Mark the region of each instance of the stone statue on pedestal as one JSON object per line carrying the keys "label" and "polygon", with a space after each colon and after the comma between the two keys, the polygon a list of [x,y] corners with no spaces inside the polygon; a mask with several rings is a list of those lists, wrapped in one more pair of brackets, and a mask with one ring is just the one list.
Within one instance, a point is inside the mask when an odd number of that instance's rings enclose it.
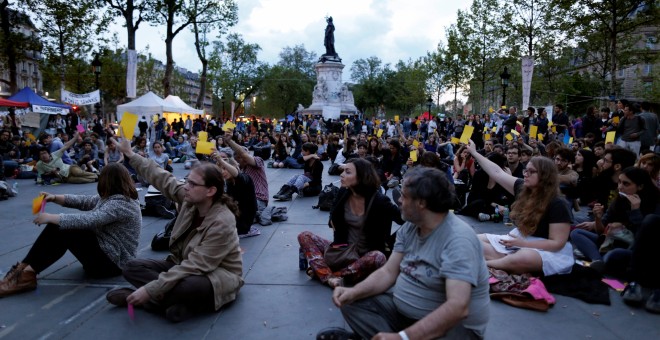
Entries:
{"label": "stone statue on pedestal", "polygon": [[326,49],[326,53],[322,55],[319,61],[321,62],[330,61],[337,61],[342,62],[338,55],[335,49],[334,42],[335,42],[334,35],[335,28],[334,26],[332,17],[329,17],[326,19],[327,25],[325,30],[324,45]]}

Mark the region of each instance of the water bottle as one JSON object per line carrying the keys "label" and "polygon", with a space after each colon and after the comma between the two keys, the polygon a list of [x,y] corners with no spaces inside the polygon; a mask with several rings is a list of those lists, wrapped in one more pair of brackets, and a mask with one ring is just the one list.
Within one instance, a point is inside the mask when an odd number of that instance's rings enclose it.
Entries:
{"label": "water bottle", "polygon": [[308,262],[305,256],[304,252],[300,246],[299,251],[299,270],[306,270],[308,267]]}
{"label": "water bottle", "polygon": [[510,218],[509,217],[509,207],[507,206],[503,209],[502,213],[503,217],[503,222],[506,224],[510,224],[511,222]]}

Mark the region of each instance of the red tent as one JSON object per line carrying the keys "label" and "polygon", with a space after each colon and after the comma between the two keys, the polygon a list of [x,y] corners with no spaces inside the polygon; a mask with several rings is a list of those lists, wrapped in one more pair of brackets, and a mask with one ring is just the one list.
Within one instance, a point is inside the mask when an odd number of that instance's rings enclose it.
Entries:
{"label": "red tent", "polygon": [[418,120],[426,119],[427,121],[431,119],[431,114],[427,111],[425,112],[417,118],[420,119]]}
{"label": "red tent", "polygon": [[29,103],[25,102],[20,102],[8,100],[0,98],[0,107],[18,107],[25,108],[29,106]]}

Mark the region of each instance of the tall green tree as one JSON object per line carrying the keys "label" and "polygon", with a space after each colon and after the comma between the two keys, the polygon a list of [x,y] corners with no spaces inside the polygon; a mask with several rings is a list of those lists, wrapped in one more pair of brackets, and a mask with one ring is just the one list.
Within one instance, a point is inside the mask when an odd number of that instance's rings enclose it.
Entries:
{"label": "tall green tree", "polygon": [[459,89],[466,89],[470,78],[470,72],[466,62],[471,47],[463,44],[464,35],[455,24],[451,24],[446,31],[447,48],[445,49],[443,59],[448,68],[448,72],[444,74],[444,80],[448,87],[454,91],[454,97],[453,114],[456,115],[460,113],[457,111],[458,97],[458,93]]}
{"label": "tall green tree", "polygon": [[308,74],[302,72],[295,68],[282,66],[278,64],[267,68],[259,89],[259,95],[264,100],[260,103],[276,112],[278,117],[283,117],[295,110],[298,104],[306,104],[311,103],[314,84],[314,78],[310,78]]}
{"label": "tall green tree", "polygon": [[599,55],[591,55],[591,59],[600,60],[598,64],[602,66],[602,74],[609,79],[609,94],[613,96],[619,92],[616,77],[616,71],[624,68],[634,61],[633,57],[642,55],[641,51],[633,52],[635,44],[641,41],[645,43],[646,37],[637,34],[638,29],[644,27],[657,27],[660,23],[658,6],[656,2],[643,0],[581,0],[577,1],[583,10],[579,13],[577,22],[583,29],[583,36],[587,41],[586,47],[596,44]]}
{"label": "tall green tree", "polygon": [[262,49],[259,45],[245,42],[241,35],[236,33],[232,33],[227,36],[225,41],[214,41],[213,46],[209,61],[209,80],[215,96],[219,98],[224,97],[227,102],[235,101],[236,105],[235,110],[239,108],[245,99],[249,97],[256,92],[263,74],[263,65],[258,59],[258,52]]}
{"label": "tall green tree", "polygon": [[390,73],[386,81],[390,89],[389,93],[392,106],[397,109],[405,115],[412,115],[414,108],[418,105],[425,107],[428,95],[426,84],[428,79],[428,74],[422,58],[416,60],[400,61],[395,65],[394,72]]}
{"label": "tall green tree", "polygon": [[146,15],[150,23],[154,25],[165,25],[166,35],[165,33],[166,56],[165,73],[162,80],[163,86],[164,96],[171,94],[171,86],[170,82],[174,69],[174,63],[172,45],[174,38],[182,31],[188,28],[194,23],[203,24],[219,24],[235,15],[226,11],[237,11],[232,0],[147,0],[150,8]]}
{"label": "tall green tree", "polygon": [[276,65],[291,69],[296,70],[303,74],[310,79],[314,79],[316,75],[315,72],[315,67],[317,56],[315,52],[306,50],[304,45],[297,45],[293,47],[286,46],[279,54],[280,59]]}
{"label": "tall green tree", "polygon": [[385,84],[386,74],[390,72],[388,64],[383,65],[382,60],[377,57],[373,56],[366,59],[359,59],[354,62],[351,67],[351,77],[353,81],[357,83],[353,91],[356,106],[366,113],[370,111],[374,114],[378,112],[379,108],[384,105],[388,96],[389,89]]}
{"label": "tall green tree", "polygon": [[481,113],[485,112],[487,97],[486,85],[499,77],[499,72],[507,61],[504,52],[504,46],[506,26],[505,22],[501,20],[493,20],[493,17],[501,17],[505,10],[498,0],[474,0],[469,10],[465,11],[458,10],[456,26],[464,38],[463,44],[470,47],[467,51],[465,62],[469,70],[471,79],[469,89],[469,101],[473,103],[473,111]]}
{"label": "tall green tree", "polygon": [[199,59],[202,65],[200,77],[200,86],[196,104],[197,108],[203,108],[207,85],[208,64],[207,47],[211,44],[207,38],[210,33],[214,31],[218,31],[218,36],[225,34],[227,29],[236,24],[238,19],[237,14],[238,9],[236,3],[232,0],[225,0],[220,3],[222,7],[215,11],[205,11],[203,6],[207,3],[198,1],[193,2],[193,13],[194,21],[192,25],[192,31],[195,37],[195,48]]}
{"label": "tall green tree", "polygon": [[445,46],[443,42],[439,42],[435,51],[428,52],[424,60],[425,65],[428,76],[428,86],[429,96],[432,98],[434,94],[436,98],[436,103],[440,104],[440,98],[447,88],[446,78],[445,74],[449,71],[443,58],[445,57]]}
{"label": "tall green tree", "polygon": [[87,58],[94,47],[103,41],[100,37],[102,32],[106,29],[109,19],[103,17],[99,12],[100,2],[92,0],[80,0],[73,2],[61,0],[25,0],[22,4],[25,8],[36,21],[45,48],[45,52],[49,58],[58,58],[60,73],[60,89],[64,89],[66,79],[65,75],[70,67],[73,74],[77,73],[74,66],[75,61]]}

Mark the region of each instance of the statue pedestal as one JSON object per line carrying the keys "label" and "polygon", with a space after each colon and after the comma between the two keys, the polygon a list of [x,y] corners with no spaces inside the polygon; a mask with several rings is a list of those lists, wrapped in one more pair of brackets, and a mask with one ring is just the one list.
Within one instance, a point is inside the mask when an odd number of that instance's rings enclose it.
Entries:
{"label": "statue pedestal", "polygon": [[346,66],[339,61],[327,61],[317,63],[315,67],[317,75],[317,83],[314,88],[312,104],[302,112],[305,114],[322,115],[326,118],[333,118],[338,119],[340,115],[355,115],[358,111],[354,104],[353,94],[342,81],[342,70]]}

